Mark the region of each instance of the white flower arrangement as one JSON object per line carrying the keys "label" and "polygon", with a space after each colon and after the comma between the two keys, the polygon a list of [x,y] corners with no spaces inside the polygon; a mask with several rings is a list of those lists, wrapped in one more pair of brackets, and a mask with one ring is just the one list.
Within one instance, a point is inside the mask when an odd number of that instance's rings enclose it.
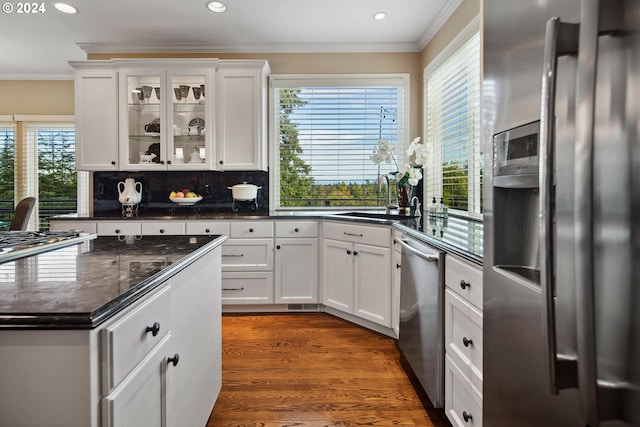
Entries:
{"label": "white flower arrangement", "polygon": [[387,141],[383,140],[379,141],[378,146],[374,147],[373,152],[370,158],[376,165],[384,162],[389,164],[393,161],[398,170],[398,185],[403,186],[407,184],[414,186],[422,179],[422,173],[420,169],[426,162],[429,154],[427,145],[421,142],[421,137],[416,137],[409,145],[406,154],[406,162],[399,167],[395,158],[395,151],[396,147],[392,145]]}

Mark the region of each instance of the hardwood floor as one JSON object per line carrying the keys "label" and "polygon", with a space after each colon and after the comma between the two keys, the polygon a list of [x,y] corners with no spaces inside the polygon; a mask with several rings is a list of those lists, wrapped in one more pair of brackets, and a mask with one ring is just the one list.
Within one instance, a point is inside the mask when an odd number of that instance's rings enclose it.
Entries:
{"label": "hardwood floor", "polygon": [[442,427],[449,426],[441,411],[430,410],[431,419],[399,363],[399,353],[393,339],[375,333],[324,313],[307,314],[247,315],[223,315],[223,381],[222,390],[206,427],[275,427],[296,426],[313,427],[336,426],[400,426]]}

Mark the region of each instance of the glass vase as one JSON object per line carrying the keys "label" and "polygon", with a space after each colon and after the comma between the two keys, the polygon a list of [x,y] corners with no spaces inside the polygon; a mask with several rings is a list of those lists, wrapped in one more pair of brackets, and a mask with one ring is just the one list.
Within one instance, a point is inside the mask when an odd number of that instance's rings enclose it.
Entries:
{"label": "glass vase", "polygon": [[397,189],[398,211],[399,215],[410,215],[411,204],[411,200],[414,195],[414,187],[409,184],[402,185],[397,183],[396,187]]}

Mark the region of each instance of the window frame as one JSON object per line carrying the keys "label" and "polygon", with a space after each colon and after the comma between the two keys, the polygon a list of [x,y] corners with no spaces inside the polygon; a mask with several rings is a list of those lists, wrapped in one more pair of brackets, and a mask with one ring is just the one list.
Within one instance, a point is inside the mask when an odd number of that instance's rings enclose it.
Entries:
{"label": "window frame", "polygon": [[[277,198],[276,186],[279,186],[280,162],[279,149],[280,137],[279,132],[280,128],[276,122],[279,111],[279,98],[277,91],[283,88],[314,87],[353,87],[386,86],[393,85],[403,88],[403,98],[398,112],[399,140],[403,144],[395,150],[402,155],[408,147],[408,135],[410,135],[410,73],[383,73],[359,74],[272,74],[269,78],[269,106],[268,110],[269,130],[268,144],[269,154],[269,185],[271,190],[269,194],[269,205],[271,211],[286,211],[307,210],[321,211],[342,209],[341,205],[325,207],[319,206],[281,207]],[[360,207],[354,206],[347,206],[351,209]]]}

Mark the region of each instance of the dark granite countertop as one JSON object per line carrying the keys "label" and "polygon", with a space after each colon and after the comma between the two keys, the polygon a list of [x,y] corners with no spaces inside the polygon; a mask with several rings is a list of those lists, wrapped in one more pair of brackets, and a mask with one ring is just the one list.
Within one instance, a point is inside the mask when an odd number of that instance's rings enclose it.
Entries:
{"label": "dark granite countertop", "polygon": [[125,236],[111,237],[101,236],[96,239],[9,262],[0,264],[0,329],[92,329],[151,291],[181,270],[225,241],[227,236]]}
{"label": "dark granite countertop", "polygon": [[148,211],[142,215],[131,218],[123,218],[120,211],[101,212],[95,215],[82,215],[74,214],[55,216],[55,220],[174,220],[222,220],[281,219],[326,219],[364,223],[392,225],[412,236],[448,253],[452,253],[478,265],[482,265],[483,259],[483,225],[481,220],[474,219],[451,215],[444,217],[425,216],[402,219],[389,219],[371,218],[344,216],[345,210],[298,210],[271,212],[262,211],[233,213],[229,211],[210,212],[200,212],[188,209],[174,211],[170,216],[166,210]]}

